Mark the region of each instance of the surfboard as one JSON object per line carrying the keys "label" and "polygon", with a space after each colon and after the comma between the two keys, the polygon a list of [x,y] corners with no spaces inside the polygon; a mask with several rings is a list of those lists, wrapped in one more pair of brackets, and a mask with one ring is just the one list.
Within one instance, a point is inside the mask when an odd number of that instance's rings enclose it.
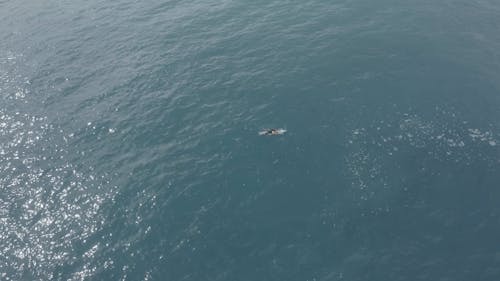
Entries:
{"label": "surfboard", "polygon": [[272,134],[270,134],[268,133],[269,129],[264,129],[258,132],[258,133],[260,136],[267,135],[271,136],[276,135],[282,135],[287,132],[287,130],[282,128],[278,128],[280,129],[276,129],[276,131]]}

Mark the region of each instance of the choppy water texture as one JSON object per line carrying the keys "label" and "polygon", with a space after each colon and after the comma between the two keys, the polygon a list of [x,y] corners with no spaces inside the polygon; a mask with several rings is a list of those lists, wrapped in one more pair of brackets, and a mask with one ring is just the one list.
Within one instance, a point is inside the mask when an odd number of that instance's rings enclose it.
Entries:
{"label": "choppy water texture", "polygon": [[[92,0],[88,2],[3,0],[0,5],[0,280],[258,280],[318,281],[345,280],[499,280],[500,274],[500,39],[500,2],[487,0],[405,1],[332,0],[292,1],[104,1]],[[259,137],[257,131],[267,127],[283,127],[289,131],[282,137]]]}

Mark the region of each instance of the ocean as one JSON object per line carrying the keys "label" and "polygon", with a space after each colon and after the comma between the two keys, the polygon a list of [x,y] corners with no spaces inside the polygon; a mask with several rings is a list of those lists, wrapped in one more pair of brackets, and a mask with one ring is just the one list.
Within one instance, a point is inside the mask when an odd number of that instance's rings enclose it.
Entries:
{"label": "ocean", "polygon": [[[295,281],[500,280],[500,2],[491,0],[394,1],[380,0],[243,1],[239,0],[53,1],[0,0],[0,280],[74,280]],[[261,136],[257,133],[264,128],[286,128],[284,136]]]}

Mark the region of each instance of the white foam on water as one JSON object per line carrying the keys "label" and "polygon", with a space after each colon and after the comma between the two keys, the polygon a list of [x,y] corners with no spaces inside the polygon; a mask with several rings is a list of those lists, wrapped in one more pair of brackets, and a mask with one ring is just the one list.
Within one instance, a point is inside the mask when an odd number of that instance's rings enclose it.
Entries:
{"label": "white foam on water", "polygon": [[23,59],[23,55],[21,54],[10,52],[0,53],[0,98],[11,100],[21,100],[25,99],[30,92],[28,87],[27,87],[30,83],[29,79],[21,74],[21,71],[19,71],[20,66],[24,64],[19,62]]}
{"label": "white foam on water", "polygon": [[[8,260],[7,280],[23,279],[22,271],[28,272],[37,279],[52,279],[52,270],[59,265],[69,262],[73,252],[73,242],[86,240],[91,234],[96,232],[103,220],[100,214],[100,207],[104,202],[112,197],[112,189],[103,188],[109,184],[109,175],[97,175],[91,166],[83,170],[70,162],[66,162],[70,152],[62,140],[62,136],[53,127],[46,123],[46,118],[30,116],[26,114],[12,115],[0,111],[0,121],[4,124],[0,130],[0,149],[2,153],[0,187],[2,191],[0,198],[0,212],[2,219],[0,226],[0,238],[5,246],[0,249],[1,255]],[[96,244],[84,257],[91,259],[97,248]]]}
{"label": "white foam on water", "polygon": [[[100,209],[103,203],[114,196],[114,188],[110,187],[110,175],[96,172],[92,166],[84,167],[75,165],[71,160],[77,152],[72,150],[64,131],[49,123],[46,117],[10,111],[3,107],[0,110],[0,182],[0,240],[3,244],[0,248],[0,274],[3,280],[50,280],[58,277],[52,274],[60,266],[73,263],[75,256],[75,243],[85,244],[87,239],[101,227],[104,218]],[[12,56],[7,59],[2,59],[0,54],[0,96],[6,103],[24,99],[29,91],[22,88],[28,80],[16,73],[16,56]],[[95,269],[90,266],[90,262],[101,248],[99,244],[94,244],[79,258],[85,261],[73,279],[82,280],[91,277]]]}
{"label": "white foam on water", "polygon": [[[499,134],[492,129],[478,128],[470,128],[467,120],[460,121],[457,114],[443,111],[443,118],[428,120],[423,118],[416,114],[406,113],[386,120],[374,121],[368,127],[353,128],[346,141],[347,148],[351,151],[345,159],[348,172],[352,180],[351,186],[361,192],[360,199],[367,199],[379,192],[381,188],[388,188],[392,186],[388,182],[394,182],[392,169],[400,166],[398,154],[412,150],[416,153],[425,154],[425,158],[444,163],[449,162],[467,166],[480,161],[487,161],[492,167],[497,161],[496,154],[487,151],[495,148],[498,142]],[[456,120],[452,122],[448,120]]]}

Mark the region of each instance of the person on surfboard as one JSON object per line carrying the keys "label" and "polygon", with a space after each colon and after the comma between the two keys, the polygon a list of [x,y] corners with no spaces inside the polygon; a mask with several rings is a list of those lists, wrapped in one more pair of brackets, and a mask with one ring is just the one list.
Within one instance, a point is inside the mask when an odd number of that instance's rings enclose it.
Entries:
{"label": "person on surfboard", "polygon": [[259,135],[264,135],[268,136],[275,135],[281,135],[285,133],[287,131],[284,129],[268,128],[269,129],[265,129],[259,132]]}

